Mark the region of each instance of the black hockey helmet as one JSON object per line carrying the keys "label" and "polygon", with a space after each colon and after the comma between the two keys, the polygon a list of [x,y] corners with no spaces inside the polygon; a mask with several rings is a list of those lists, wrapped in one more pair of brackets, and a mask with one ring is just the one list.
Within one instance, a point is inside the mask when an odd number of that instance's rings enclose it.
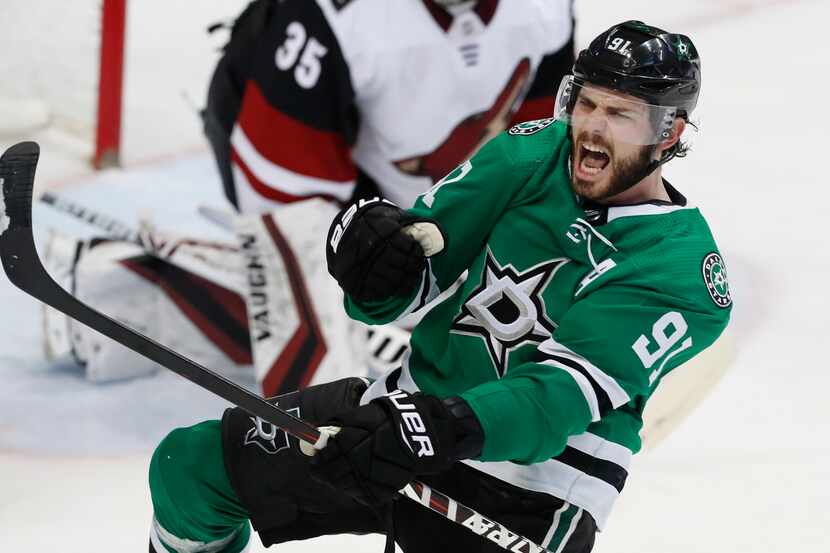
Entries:
{"label": "black hockey helmet", "polygon": [[676,107],[679,115],[688,116],[697,104],[701,81],[700,59],[697,50],[688,36],[675,34],[632,20],[613,26],[593,40],[588,47],[580,52],[573,69],[574,79],[621,91],[643,99],[651,104]]}

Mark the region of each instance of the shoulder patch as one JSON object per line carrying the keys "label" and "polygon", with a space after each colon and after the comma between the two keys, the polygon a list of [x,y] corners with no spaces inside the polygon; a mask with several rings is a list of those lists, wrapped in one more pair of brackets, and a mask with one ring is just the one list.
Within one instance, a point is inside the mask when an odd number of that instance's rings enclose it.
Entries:
{"label": "shoulder patch", "polygon": [[508,130],[508,134],[513,135],[531,135],[540,131],[554,123],[555,118],[546,118],[544,119],[533,120],[520,123],[515,125]]}
{"label": "shoulder patch", "polygon": [[718,307],[725,308],[729,307],[732,303],[726,269],[725,265],[720,255],[714,251],[705,256],[702,263],[702,275],[711,298]]}

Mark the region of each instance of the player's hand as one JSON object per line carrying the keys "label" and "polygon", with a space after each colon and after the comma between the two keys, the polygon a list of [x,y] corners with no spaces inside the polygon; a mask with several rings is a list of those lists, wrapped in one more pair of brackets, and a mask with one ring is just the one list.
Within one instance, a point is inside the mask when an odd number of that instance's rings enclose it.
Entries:
{"label": "player's hand", "polygon": [[[344,291],[358,301],[368,301],[409,296],[421,282],[426,264],[426,255],[421,243],[430,244],[421,238],[421,234],[414,232],[425,220],[413,216],[388,201],[377,198],[370,200],[363,200],[341,211],[335,218],[328,232],[327,245],[327,259],[328,271],[338,282]],[[429,221],[435,229],[434,233],[443,248],[443,238],[434,221]]]}
{"label": "player's hand", "polygon": [[457,460],[479,456],[483,441],[483,435],[480,425],[466,402],[456,397],[442,400],[434,396],[397,391],[340,415],[326,424],[340,427],[339,432],[330,437],[325,448],[318,452],[312,461],[312,474],[317,478],[345,492],[364,504],[375,505],[390,501],[405,486],[419,475],[438,473],[448,469]]}

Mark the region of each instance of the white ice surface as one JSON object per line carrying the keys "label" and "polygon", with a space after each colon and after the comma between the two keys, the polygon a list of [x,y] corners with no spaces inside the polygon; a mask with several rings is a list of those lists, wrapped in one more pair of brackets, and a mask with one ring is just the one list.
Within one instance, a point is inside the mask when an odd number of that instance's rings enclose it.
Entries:
{"label": "white ice surface", "polygon": [[[829,183],[823,166],[829,123],[824,104],[827,95],[830,46],[826,33],[830,5],[817,0],[668,2],[578,2],[580,43],[617,20],[639,18],[690,34],[700,50],[704,68],[703,94],[697,115],[701,129],[688,159],[671,162],[665,175],[705,211],[728,264],[735,302],[732,330],[739,350],[736,365],[698,411],[656,450],[636,457],[629,481],[607,530],[597,540],[599,553],[785,553],[822,553],[830,551],[830,401],[830,367],[825,349],[830,309],[830,249],[824,236]],[[150,508],[145,482],[147,460],[154,444],[169,428],[217,415],[223,403],[172,375],[105,386],[88,385],[72,365],[50,366],[41,360],[38,305],[0,278],[0,297],[4,306],[0,358],[0,551],[51,551],[74,552],[145,551]],[[198,230],[204,226],[194,213],[197,203],[222,204],[211,159],[201,154],[65,182],[64,175],[83,172],[82,165],[52,166],[47,160],[65,155],[45,148],[40,183],[63,183],[58,191],[134,222],[137,215],[153,214],[159,223],[173,221],[177,229]],[[381,551],[379,538],[340,537],[282,546],[279,551]],[[57,225],[75,233],[85,229],[38,207],[35,226]],[[177,130],[182,146],[199,143],[198,129]],[[165,137],[164,120],[155,135]]]}

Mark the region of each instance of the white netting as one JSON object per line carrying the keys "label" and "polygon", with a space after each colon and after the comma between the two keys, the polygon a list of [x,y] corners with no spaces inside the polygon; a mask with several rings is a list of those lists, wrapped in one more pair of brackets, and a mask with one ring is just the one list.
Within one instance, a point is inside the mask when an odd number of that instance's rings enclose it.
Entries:
{"label": "white netting", "polygon": [[91,140],[95,128],[101,19],[101,0],[84,0],[68,2],[57,2],[53,0],[1,0],[0,5],[0,22],[3,30],[0,34],[0,133],[13,134],[50,123]]}

